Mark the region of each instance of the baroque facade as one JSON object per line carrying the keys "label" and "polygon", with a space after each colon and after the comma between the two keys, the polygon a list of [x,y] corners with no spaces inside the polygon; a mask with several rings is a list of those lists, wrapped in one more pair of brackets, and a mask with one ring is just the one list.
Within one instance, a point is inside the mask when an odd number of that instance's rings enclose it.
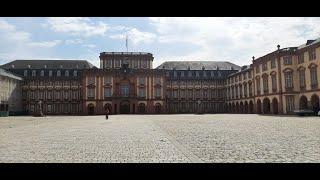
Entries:
{"label": "baroque facade", "polygon": [[320,91],[319,86],[320,66],[320,38],[315,40],[309,40],[301,46],[295,47],[282,48],[282,50],[278,44],[277,50],[257,59],[253,58],[251,66],[243,67],[240,71],[229,76],[227,82],[227,90],[228,94],[227,99],[227,106],[228,112],[235,113],[247,113],[270,114],[292,114],[296,110],[304,110],[308,109],[317,112],[320,110],[319,105],[319,101]]}
{"label": "baroque facade", "polygon": [[48,114],[82,114],[82,93],[81,74],[82,70],[93,68],[95,67],[87,61],[77,60],[16,60],[2,66],[2,67],[23,77],[23,81],[21,82],[22,94],[22,106],[24,111],[29,114],[38,113],[40,106],[42,107],[43,113]]}
{"label": "baroque facade", "polygon": [[236,72],[241,68],[238,66],[229,62],[209,61],[190,61],[186,62],[173,61],[169,62],[166,62],[157,67],[157,69],[165,69],[167,81],[166,86],[166,101],[168,113],[222,113],[226,112],[225,102],[226,100],[226,78],[231,74]]}
{"label": "baroque facade", "polygon": [[105,114],[107,107],[112,114],[133,114],[164,113],[166,112],[165,105],[165,70],[150,69],[152,68],[153,55],[149,53],[137,52],[122,52],[118,53],[114,52],[104,52],[100,54],[100,69],[95,69],[85,70],[82,78],[82,82],[84,89],[83,109],[86,114]]}
{"label": "baroque facade", "polygon": [[41,105],[44,114],[71,114],[84,115],[105,114],[107,108],[113,114],[149,114],[172,113],[246,113],[269,114],[291,114],[296,110],[311,110],[315,112],[319,111],[319,102],[320,90],[319,86],[320,64],[320,38],[315,40],[309,40],[303,45],[296,47],[281,48],[278,44],[277,50],[256,59],[253,57],[251,65],[241,67],[229,62],[219,61],[171,61],[165,62],[155,68],[152,67],[154,57],[151,53],[139,52],[100,52],[100,68],[95,67],[87,61],[75,60],[16,60],[1,66],[4,69],[22,77],[21,86],[22,90],[21,97],[21,105],[23,110],[31,114],[38,111]]}

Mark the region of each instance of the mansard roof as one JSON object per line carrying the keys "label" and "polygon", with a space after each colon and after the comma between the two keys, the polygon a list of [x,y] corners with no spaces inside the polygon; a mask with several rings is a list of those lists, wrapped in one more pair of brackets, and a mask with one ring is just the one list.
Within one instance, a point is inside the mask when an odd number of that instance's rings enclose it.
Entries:
{"label": "mansard roof", "polygon": [[10,72],[5,70],[5,69],[0,68],[0,76],[3,76],[11,78],[18,80],[22,80],[23,79],[19,76]]}
{"label": "mansard roof", "polygon": [[225,61],[167,61],[158,66],[156,69],[160,69],[173,70],[173,69],[178,70],[189,70],[187,69],[194,70],[203,70],[204,67],[204,70],[239,70],[241,67],[232,63]]}
{"label": "mansard roof", "polygon": [[89,62],[85,60],[14,60],[14,61],[7,63],[1,66],[2,68],[7,69],[86,69],[97,68]]}

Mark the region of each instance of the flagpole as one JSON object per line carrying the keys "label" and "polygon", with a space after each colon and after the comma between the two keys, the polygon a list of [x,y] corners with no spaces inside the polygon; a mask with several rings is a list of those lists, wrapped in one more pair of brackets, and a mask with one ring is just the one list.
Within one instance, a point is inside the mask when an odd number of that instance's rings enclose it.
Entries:
{"label": "flagpole", "polygon": [[128,52],[128,35],[126,35],[126,44],[127,54]]}

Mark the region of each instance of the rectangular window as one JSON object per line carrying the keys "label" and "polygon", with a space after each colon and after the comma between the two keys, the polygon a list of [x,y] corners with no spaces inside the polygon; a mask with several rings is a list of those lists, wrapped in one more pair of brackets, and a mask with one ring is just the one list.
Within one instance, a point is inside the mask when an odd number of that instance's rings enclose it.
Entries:
{"label": "rectangular window", "polygon": [[247,97],[247,84],[244,84],[244,97]]}
{"label": "rectangular window", "polygon": [[106,60],[106,68],[111,68],[111,67],[112,63],[111,65],[112,61],[113,60]]}
{"label": "rectangular window", "polygon": [[93,88],[88,88],[88,92],[87,97],[90,98],[94,98],[95,96],[95,89]]}
{"label": "rectangular window", "polygon": [[294,110],[294,97],[292,96],[286,96],[286,107],[287,113],[292,113]]}
{"label": "rectangular window", "polygon": [[145,85],[145,77],[139,77],[139,85]]}
{"label": "rectangular window", "polygon": [[174,90],[173,93],[173,98],[178,98],[178,90]]}
{"label": "rectangular window", "polygon": [[104,88],[104,97],[111,97],[111,88]]}
{"label": "rectangular window", "polygon": [[263,80],[263,89],[265,94],[268,93],[268,77],[264,77]]}
{"label": "rectangular window", "polygon": [[121,96],[126,97],[130,96],[129,95],[129,85],[124,85],[120,86],[120,92]]}
{"label": "rectangular window", "polygon": [[305,88],[305,70],[300,70],[299,72],[299,76],[300,88]]}
{"label": "rectangular window", "polygon": [[317,67],[312,67],[311,69],[310,67],[310,72],[311,82],[311,86],[316,86],[318,84],[317,75]]}
{"label": "rectangular window", "polygon": [[95,83],[95,77],[88,77],[88,85],[94,85]]}
{"label": "rectangular window", "polygon": [[267,70],[267,63],[268,62],[262,64],[262,70],[265,71]]}
{"label": "rectangular window", "polygon": [[249,96],[251,97],[253,95],[252,92],[252,83],[249,83]]}
{"label": "rectangular window", "polygon": [[160,77],[156,77],[155,79],[155,83],[159,85],[161,85],[161,78]]}
{"label": "rectangular window", "polygon": [[68,99],[69,97],[69,93],[70,92],[66,91],[64,93],[64,99]]}
{"label": "rectangular window", "polygon": [[272,59],[274,60],[271,60],[271,68],[275,68],[276,66],[276,59]]}
{"label": "rectangular window", "polygon": [[260,71],[260,69],[259,64],[256,68],[256,73],[259,73]]}
{"label": "rectangular window", "polygon": [[115,68],[120,68],[120,60],[114,60],[115,64]]}
{"label": "rectangular window", "polygon": [[191,99],[193,99],[193,91],[192,90],[188,90],[188,97]]}
{"label": "rectangular window", "polygon": [[292,65],[292,57],[290,56],[284,56],[283,58],[284,62],[284,65]]}
{"label": "rectangular window", "polygon": [[276,75],[272,75],[271,77],[272,81],[272,90],[275,91],[277,90],[277,86]]}
{"label": "rectangular window", "polygon": [[309,51],[309,58],[310,62],[311,60],[315,60],[316,58],[316,52],[314,48],[313,50]]}
{"label": "rectangular window", "polygon": [[104,85],[110,85],[111,83],[111,77],[110,76],[106,76],[105,78],[104,76]]}
{"label": "rectangular window", "polygon": [[257,93],[259,96],[261,91],[260,86],[260,79],[256,79]]}
{"label": "rectangular window", "polygon": [[300,54],[298,56],[298,64],[304,63],[304,53]]}
{"label": "rectangular window", "polygon": [[285,82],[285,88],[293,88],[293,74],[291,73],[286,73],[284,74]]}
{"label": "rectangular window", "polygon": [[161,88],[156,88],[155,91],[156,97],[161,97]]}
{"label": "rectangular window", "polygon": [[50,105],[47,105],[47,112],[50,113],[52,112],[52,105],[48,104]]}
{"label": "rectangular window", "polygon": [[73,91],[72,93],[72,97],[73,99],[77,99],[77,95],[78,95],[77,91]]}

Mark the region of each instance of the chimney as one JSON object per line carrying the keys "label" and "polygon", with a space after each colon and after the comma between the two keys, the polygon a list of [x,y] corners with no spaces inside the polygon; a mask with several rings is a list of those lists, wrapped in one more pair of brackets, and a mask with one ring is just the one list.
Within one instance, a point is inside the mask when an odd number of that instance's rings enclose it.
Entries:
{"label": "chimney", "polygon": [[256,62],[255,61],[255,57],[253,55],[252,59],[252,63]]}
{"label": "chimney", "polygon": [[308,45],[314,42],[316,40],[307,40],[306,46],[307,45]]}
{"label": "chimney", "polygon": [[279,51],[280,49],[280,45],[278,43],[277,47]]}

